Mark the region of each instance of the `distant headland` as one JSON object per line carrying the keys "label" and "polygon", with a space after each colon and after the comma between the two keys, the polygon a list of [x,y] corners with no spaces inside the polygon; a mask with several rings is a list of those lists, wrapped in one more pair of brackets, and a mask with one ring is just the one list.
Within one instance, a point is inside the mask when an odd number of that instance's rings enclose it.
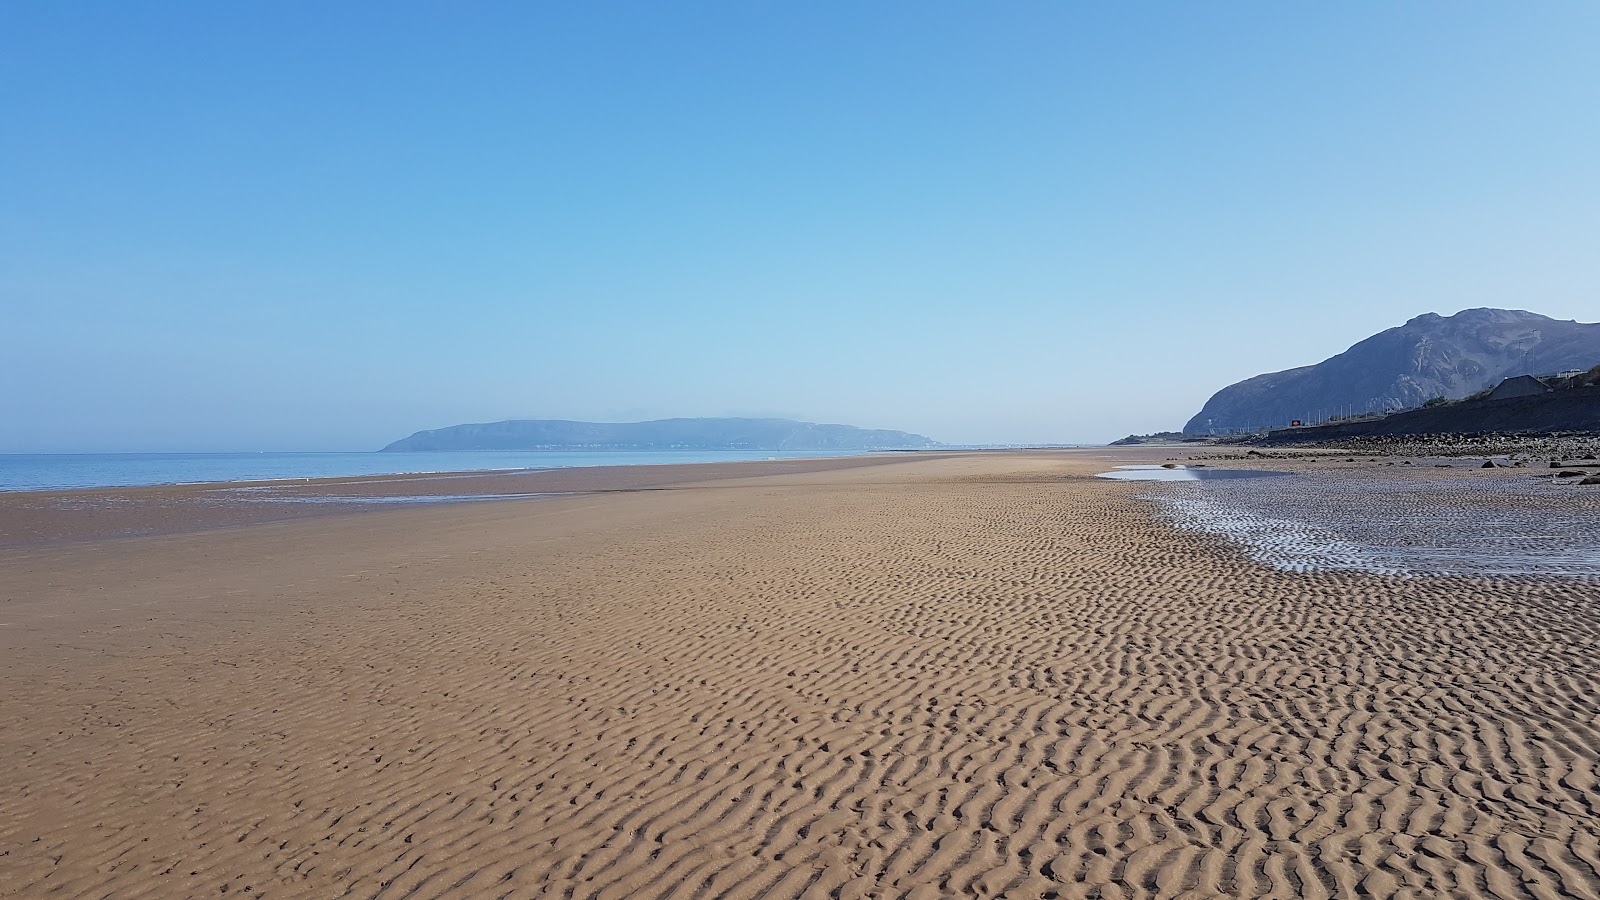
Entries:
{"label": "distant headland", "polygon": [[922,435],[899,431],[769,418],[676,418],[632,423],[602,423],[561,420],[510,420],[491,423],[465,424],[418,432],[381,448],[383,452],[448,451],[595,450],[723,450],[738,451],[877,450],[933,449],[944,445]]}

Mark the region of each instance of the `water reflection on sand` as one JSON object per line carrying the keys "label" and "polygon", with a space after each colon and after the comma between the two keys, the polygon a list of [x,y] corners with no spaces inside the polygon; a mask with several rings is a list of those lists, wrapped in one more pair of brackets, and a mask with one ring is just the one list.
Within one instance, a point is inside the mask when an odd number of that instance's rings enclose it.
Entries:
{"label": "water reflection on sand", "polygon": [[1236,469],[1223,469],[1200,465],[1126,465],[1118,466],[1111,472],[1099,473],[1098,477],[1116,480],[1141,481],[1193,481],[1286,476],[1294,473],[1266,470]]}
{"label": "water reflection on sand", "polygon": [[1177,527],[1218,535],[1243,548],[1252,558],[1283,570],[1305,572],[1338,569],[1397,575],[1474,575],[1600,578],[1600,491],[1586,492],[1531,478],[1398,477],[1357,473],[1303,473],[1292,479],[1207,479],[1163,486],[1147,495]]}
{"label": "water reflection on sand", "polygon": [[395,494],[389,495],[325,492],[300,487],[253,486],[218,489],[208,492],[213,500],[228,502],[334,504],[379,504],[402,505],[545,498],[568,495],[560,492],[492,493],[477,494],[457,493],[431,494]]}

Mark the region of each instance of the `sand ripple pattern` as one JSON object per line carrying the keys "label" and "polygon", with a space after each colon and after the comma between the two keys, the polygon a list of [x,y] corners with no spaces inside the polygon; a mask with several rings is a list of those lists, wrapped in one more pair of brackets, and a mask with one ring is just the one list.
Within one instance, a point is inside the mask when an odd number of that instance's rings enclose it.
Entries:
{"label": "sand ripple pattern", "polygon": [[[572,515],[562,527],[522,523],[502,507],[496,528],[453,529],[284,588],[279,578],[233,629],[157,621],[92,669],[99,633],[10,659],[1,755],[0,894],[33,897],[1273,897],[1600,897],[1600,598],[1584,583],[1392,578],[1354,572],[1282,573],[1161,523],[1133,486],[1081,478],[1050,458],[956,459],[875,472],[605,500],[642,513],[599,534],[608,509]],[[177,589],[154,573],[124,596]]]}

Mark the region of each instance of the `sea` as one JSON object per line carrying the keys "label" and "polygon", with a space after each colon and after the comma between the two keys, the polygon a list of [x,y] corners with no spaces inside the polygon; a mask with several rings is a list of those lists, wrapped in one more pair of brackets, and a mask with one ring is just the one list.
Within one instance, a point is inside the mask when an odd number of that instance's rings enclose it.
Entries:
{"label": "sea", "polygon": [[63,454],[0,454],[0,491],[76,489],[400,474],[568,468],[573,467],[697,463],[855,456],[872,451],[718,451],[672,450],[668,451],[466,451],[444,452],[297,452]]}

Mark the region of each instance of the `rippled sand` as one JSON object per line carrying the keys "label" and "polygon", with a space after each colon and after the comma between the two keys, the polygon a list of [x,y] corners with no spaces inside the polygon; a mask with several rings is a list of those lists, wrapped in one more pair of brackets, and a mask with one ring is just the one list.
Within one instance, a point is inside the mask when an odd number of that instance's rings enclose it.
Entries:
{"label": "rippled sand", "polygon": [[1282,572],[1209,535],[1169,527],[1141,484],[1093,479],[1107,464],[1084,453],[912,457],[905,462],[552,499],[394,509],[193,534],[0,552],[0,810],[0,891],[8,896],[227,897],[1398,896],[1600,896],[1600,660],[1596,588],[1576,579],[1404,578],[1350,571]]}

